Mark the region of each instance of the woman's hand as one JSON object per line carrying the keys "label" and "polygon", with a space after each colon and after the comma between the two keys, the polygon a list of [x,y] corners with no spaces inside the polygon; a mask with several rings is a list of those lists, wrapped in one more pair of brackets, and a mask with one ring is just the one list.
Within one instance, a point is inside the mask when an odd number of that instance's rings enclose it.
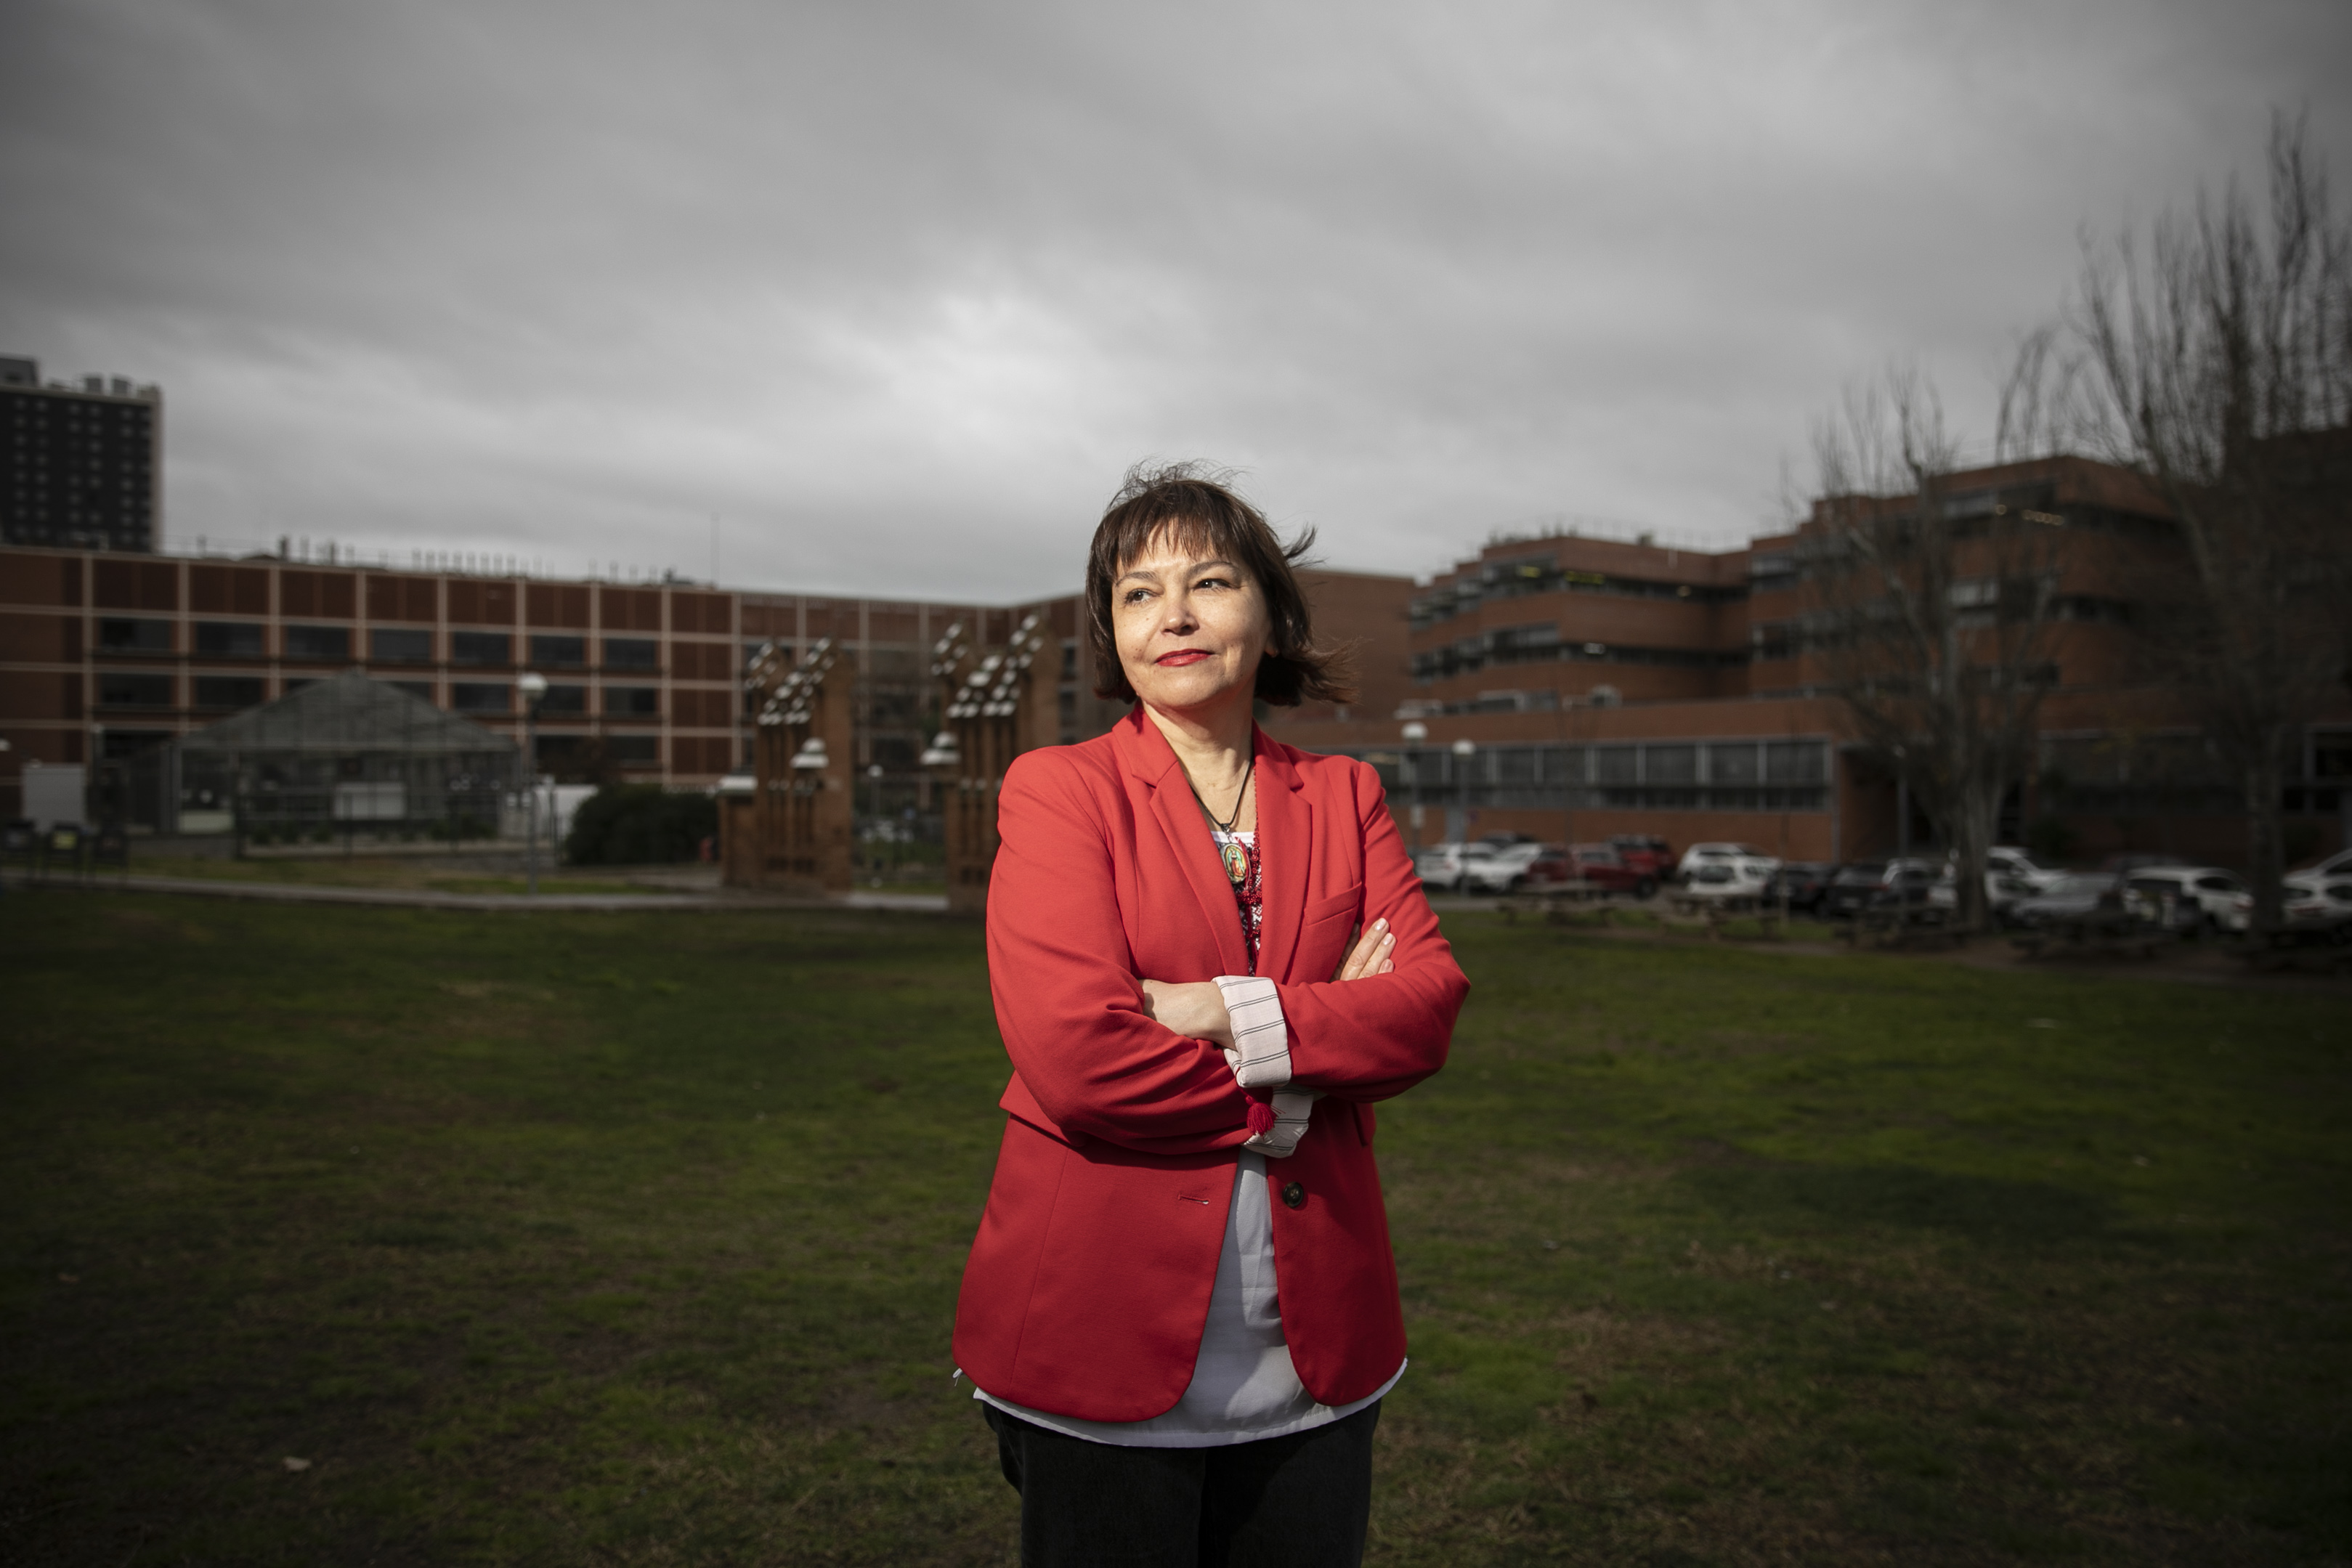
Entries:
{"label": "woman's hand", "polygon": [[1184,983],[1164,982],[1147,978],[1140,981],[1146,1014],[1180,1036],[1210,1040],[1228,1049],[1233,1045],[1231,1020],[1221,988],[1213,981]]}
{"label": "woman's hand", "polygon": [[1333,977],[1335,981],[1349,981],[1391,972],[1394,967],[1392,957],[1394,937],[1383,917],[1362,930],[1353,947]]}
{"label": "woman's hand", "polygon": [[[1231,1019],[1221,987],[1213,982],[1172,983],[1146,978],[1140,981],[1146,1014],[1172,1031],[1185,1037],[1210,1040],[1229,1049],[1233,1044]],[[1341,982],[1391,972],[1394,938],[1384,918],[1365,928],[1333,978]]]}

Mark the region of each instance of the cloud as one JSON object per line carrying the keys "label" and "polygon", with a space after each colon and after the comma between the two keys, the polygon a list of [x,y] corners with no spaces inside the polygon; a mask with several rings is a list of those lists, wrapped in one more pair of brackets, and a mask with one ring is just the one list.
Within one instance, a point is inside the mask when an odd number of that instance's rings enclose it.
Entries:
{"label": "cloud", "polygon": [[1918,358],[1980,426],[1990,377],[2013,334],[2051,312],[2074,269],[2079,225],[2112,227],[2253,164],[2271,106],[2311,103],[2315,140],[2342,163],[2352,132],[2325,62],[2346,57],[2352,20],[2330,5],[1986,6],[1834,4],[1603,5],[604,5],[12,0],[0,78],[0,174],[13,218],[0,245],[0,348],[160,382],[167,391],[167,538],[331,537],[372,547],[505,549],[574,570],[595,559],[708,571],[714,515],[728,580],[779,588],[1001,601],[1068,586],[1089,521],[1128,463],[1149,454],[1236,463],[1278,518],[1318,525],[1334,564],[1426,572],[1513,519],[1579,513],[1729,542],[1770,519],[1780,460],[1843,384],[1895,357]]}

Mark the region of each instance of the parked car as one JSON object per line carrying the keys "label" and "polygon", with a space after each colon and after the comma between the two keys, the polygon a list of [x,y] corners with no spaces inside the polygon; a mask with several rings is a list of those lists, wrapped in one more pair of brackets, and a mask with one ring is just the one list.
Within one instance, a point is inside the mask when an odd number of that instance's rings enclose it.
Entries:
{"label": "parked car", "polygon": [[1654,870],[1636,867],[1611,844],[1585,844],[1567,848],[1550,844],[1524,868],[1521,879],[1528,888],[1581,880],[1612,893],[1646,898],[1656,892],[1658,882]]}
{"label": "parked car", "polygon": [[2246,930],[2251,900],[2244,883],[2235,875],[2218,867],[2168,866],[2147,868],[2130,874],[2130,885],[2161,898],[2168,894],[2175,904],[2194,910],[2194,918],[2180,923],[2185,932],[2193,933],[2203,928],[2236,932]]}
{"label": "parked car", "polygon": [[1817,904],[1815,913],[1827,919],[1852,919],[1866,907],[1898,903],[1925,904],[1940,902],[1934,897],[1938,873],[1925,861],[1915,859],[1853,862],[1840,867]]}
{"label": "parked car", "polygon": [[2046,891],[2068,874],[2065,871],[2042,866],[2034,860],[2029,851],[2017,846],[1997,845],[1987,851],[1987,877],[2006,877],[2023,883],[2033,892]]}
{"label": "parked car", "polygon": [[1477,862],[1494,858],[1499,852],[1497,845],[1483,841],[1465,843],[1451,841],[1424,847],[1415,864],[1422,881],[1430,887],[1458,893],[1470,883],[1472,867]]}
{"label": "parked car", "polygon": [[2102,908],[2121,909],[2124,878],[2112,873],[2072,873],[2053,888],[2013,904],[2009,913],[2013,923],[2031,928],[2061,920],[2086,915]]}
{"label": "parked car", "polygon": [[2298,873],[2283,879],[2284,915],[2290,928],[2316,929],[2336,941],[2352,941],[2352,874],[2325,875],[2314,873]]}
{"label": "parked car", "polygon": [[1679,896],[1686,899],[1717,902],[1733,905],[1748,905],[1760,903],[1767,882],[1780,862],[1768,857],[1710,858],[1701,861],[1690,873]]}
{"label": "parked car", "polygon": [[2352,875],[2352,848],[2347,848],[2321,861],[2313,866],[2300,869],[2293,874],[2299,876],[2314,876],[2325,878]]}
{"label": "parked car", "polygon": [[1679,866],[1672,845],[1663,838],[1653,835],[1625,833],[1610,835],[1605,845],[1614,851],[1627,867],[1648,875],[1655,885],[1675,875]]}
{"label": "parked car", "polygon": [[1471,845],[1470,849],[1486,848],[1492,852],[1466,855],[1462,862],[1458,889],[1465,892],[1501,893],[1517,889],[1528,864],[1539,856],[1544,846],[1531,840],[1504,844]]}
{"label": "parked car", "polygon": [[[1994,846],[1987,852],[1984,882],[1986,904],[1998,919],[2006,920],[2008,909],[2020,900],[2053,887],[2068,873],[2042,868],[2032,860],[2027,851],[2012,846]],[[1958,852],[1953,851],[1943,865],[1937,902],[1958,908]]]}
{"label": "parked car", "polygon": [[1682,855],[1677,873],[1687,884],[1696,869],[1710,862],[1727,863],[1738,861],[1766,862],[1768,875],[1770,869],[1777,868],[1780,861],[1751,846],[1734,842],[1703,842],[1695,844]]}
{"label": "parked car", "polygon": [[2209,929],[2205,907],[2176,880],[2161,873],[2172,868],[2157,868],[2125,877],[2123,897],[2125,909],[2134,917],[2181,938],[2195,938]]}
{"label": "parked car", "polygon": [[1433,889],[1450,887],[1458,875],[1458,856],[1463,846],[1455,842],[1440,842],[1423,845],[1412,852],[1412,859],[1416,874],[1423,883]]}
{"label": "parked car", "polygon": [[1767,904],[1779,904],[1784,899],[1791,911],[1813,912],[1820,904],[1839,868],[1832,862],[1784,862],[1768,879],[1762,897]]}
{"label": "parked car", "polygon": [[[1985,903],[1997,919],[2005,920],[2009,909],[2016,903],[2040,891],[2036,884],[2021,877],[1988,869],[1984,877]],[[1936,903],[1957,910],[1958,881],[1957,864],[1948,862],[1941,870],[1935,889]]]}

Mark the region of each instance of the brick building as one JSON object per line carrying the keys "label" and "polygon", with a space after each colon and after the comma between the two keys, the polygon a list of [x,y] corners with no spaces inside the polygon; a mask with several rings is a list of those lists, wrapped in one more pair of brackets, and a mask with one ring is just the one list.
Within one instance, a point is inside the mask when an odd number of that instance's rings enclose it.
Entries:
{"label": "brick building", "polygon": [[[1706,840],[1743,841],[1794,859],[1839,860],[1891,851],[1901,836],[1894,778],[1854,738],[1826,659],[1807,632],[1809,566],[1822,544],[1819,511],[1803,528],[1716,553],[1564,534],[1499,540],[1436,578],[1410,604],[1409,693],[1390,714],[1311,715],[1276,722],[1284,738],[1309,749],[1356,754],[1381,768],[1409,832],[1423,841],[1501,831],[1589,841],[1622,831],[1659,834],[1679,847]],[[2235,788],[2168,695],[2138,674],[2129,622],[2134,551],[2168,548],[2172,534],[2160,501],[2127,471],[2059,456],[1955,476],[1945,498],[1948,515],[1961,517],[2013,509],[2069,530],[2042,708],[2038,765],[2004,808],[2001,833],[2014,841],[2047,819],[2084,855],[2119,849],[2158,849],[2231,864],[2242,854],[2243,812]],[[2343,845],[2352,808],[2352,702],[2307,727],[2291,761],[2285,802],[2291,859]],[[1933,825],[1915,815],[1909,839],[1928,842]]]}
{"label": "brick building", "polygon": [[[771,641],[794,654],[829,635],[854,656],[862,814],[929,811],[931,781],[917,760],[939,718],[932,646],[959,620],[985,645],[1000,645],[1026,613],[1039,612],[1061,647],[1055,729],[1066,741],[1100,732],[1118,711],[1097,697],[1075,594],[1003,607],[411,570],[278,558],[213,559],[32,548],[0,549],[0,818],[16,816],[25,761],[110,763],[334,672],[356,667],[497,730],[516,731],[514,677],[529,667],[551,683],[540,722],[541,764],[562,777],[594,771],[680,787],[704,787],[744,759],[750,733],[737,675],[748,653]],[[1808,569],[1822,539],[1817,522],[1727,551],[1702,551],[1567,534],[1499,540],[1419,589],[1403,578],[1323,570],[1306,574],[1322,637],[1356,647],[1359,700],[1266,713],[1269,730],[1305,748],[1361,756],[1382,770],[1407,831],[1423,840],[1500,830],[1587,841],[1620,831],[1747,842],[1795,858],[1841,860],[1890,850],[1900,836],[1894,779],[1853,737],[1829,668],[1806,630]],[[2077,458],[2053,458],[1955,476],[1947,507],[2028,511],[2069,530],[2035,768],[2004,809],[2004,838],[2056,820],[2084,856],[2118,848],[2166,850],[2231,863],[2240,857],[2244,821],[2234,787],[2169,698],[2139,675],[2129,627],[2131,555],[2170,538],[2161,505],[2126,472]],[[2285,799],[2291,859],[2340,846],[2352,803],[2352,703],[2307,727],[2290,763]],[[164,826],[164,802],[131,803],[132,823]],[[1909,837],[1925,843],[1933,827],[1915,816]]]}
{"label": "brick building", "polygon": [[[0,820],[18,815],[24,764],[94,764],[99,778],[163,742],[345,670],[357,669],[503,734],[520,732],[516,676],[531,669],[550,681],[537,723],[541,766],[560,778],[616,777],[678,787],[706,787],[746,759],[750,727],[738,677],[747,655],[771,641],[793,656],[825,636],[846,649],[856,674],[857,768],[884,770],[861,789],[861,812],[929,811],[931,780],[917,759],[938,722],[938,686],[929,673],[935,643],[959,621],[986,645],[1001,644],[1025,614],[1038,612],[1060,645],[1057,731],[1067,741],[1101,732],[1119,711],[1097,697],[1076,594],[1008,607],[718,590],[698,584],[565,581],[267,557],[211,558],[31,548],[0,549]],[[1335,572],[1316,576],[1316,592],[1333,601],[1326,634],[1371,649],[1368,688],[1391,706],[1403,685],[1401,637],[1410,580]],[[177,808],[152,789],[111,805],[136,827],[169,830]]]}

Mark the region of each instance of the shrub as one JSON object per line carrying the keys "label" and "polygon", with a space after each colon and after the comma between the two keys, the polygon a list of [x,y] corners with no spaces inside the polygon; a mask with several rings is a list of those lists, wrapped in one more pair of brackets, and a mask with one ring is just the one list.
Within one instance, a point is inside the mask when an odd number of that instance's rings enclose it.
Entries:
{"label": "shrub", "polygon": [[655,784],[613,786],[601,789],[577,808],[563,848],[567,862],[577,865],[642,863],[693,859],[702,840],[717,832],[716,804],[707,794],[671,792]]}

